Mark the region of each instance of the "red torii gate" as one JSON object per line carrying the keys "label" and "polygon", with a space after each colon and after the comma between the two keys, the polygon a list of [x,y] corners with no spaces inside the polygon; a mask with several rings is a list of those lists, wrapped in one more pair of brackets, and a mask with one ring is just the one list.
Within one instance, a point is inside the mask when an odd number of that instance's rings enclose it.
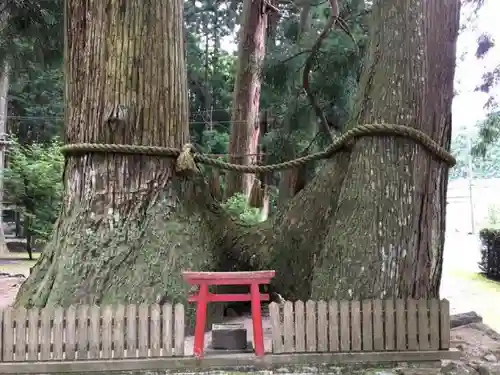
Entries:
{"label": "red torii gate", "polygon": [[[186,282],[191,285],[199,285],[199,289],[198,293],[189,297],[188,302],[197,302],[194,347],[194,354],[196,358],[203,359],[204,351],[204,338],[206,322],[207,304],[210,302],[242,302],[251,301],[251,306],[255,354],[258,356],[264,356],[264,346],[261,311],[261,301],[269,301],[270,297],[269,294],[261,294],[259,290],[259,285],[264,285],[269,284],[271,280],[275,275],[275,270],[266,270],[268,271],[240,272],[193,272],[189,271],[183,272],[183,277]],[[208,287],[213,285],[248,285],[250,288],[250,293],[236,294],[213,294],[208,291]]]}

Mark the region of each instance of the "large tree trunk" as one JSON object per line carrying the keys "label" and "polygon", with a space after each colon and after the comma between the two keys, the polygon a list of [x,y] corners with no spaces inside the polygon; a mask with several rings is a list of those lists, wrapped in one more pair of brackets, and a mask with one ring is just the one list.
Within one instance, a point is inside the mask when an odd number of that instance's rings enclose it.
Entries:
{"label": "large tree trunk", "polygon": [[[259,106],[261,86],[262,65],[265,55],[265,38],[267,23],[267,14],[265,10],[264,0],[244,0],[241,28],[239,34],[238,64],[233,97],[232,110],[232,122],[229,146],[229,161],[233,163],[247,165],[255,162],[255,156],[247,156],[257,154],[257,148],[259,136]],[[255,176],[236,172],[228,172],[226,182],[226,197],[230,197],[237,193],[244,193],[248,198]]]}
{"label": "large tree trunk", "polygon": [[[150,301],[156,293],[167,291],[173,300],[184,294],[178,272],[183,268],[208,269],[213,255],[223,270],[262,268],[272,265],[277,271],[276,287],[287,298],[332,298],[398,296],[430,297],[438,295],[442,259],[447,168],[410,139],[366,137],[358,141],[351,152],[344,151],[328,161],[315,179],[292,199],[287,207],[272,220],[253,228],[241,226],[229,219],[209,195],[200,174],[183,180],[172,172],[172,161],[138,156],[92,155],[69,158],[65,172],[66,198],[53,243],[39,261],[32,276],[23,285],[17,303],[62,303],[126,301]],[[68,123],[68,142],[140,143],[181,147],[187,137],[187,118],[185,76],[181,47],[181,5],[179,0],[159,1],[155,7],[139,7],[138,0],[128,0],[124,14],[108,0],[86,9],[77,1],[68,2],[70,25]],[[452,90],[455,60],[455,43],[458,31],[459,0],[430,0],[424,3],[405,0],[379,0],[374,5],[370,48],[352,124],[374,122],[402,123],[422,130],[449,150]],[[102,113],[104,106],[122,104],[128,108],[128,117],[113,126]],[[103,28],[100,20],[109,5],[112,23]],[[130,35],[126,39],[120,34],[128,16],[137,24],[123,28]],[[121,45],[115,39],[129,41]],[[152,65],[157,75],[148,70]]]}
{"label": "large tree trunk", "polygon": [[[329,228],[315,266],[312,288],[312,298],[385,297],[389,296],[422,298],[438,296],[441,277],[445,229],[446,192],[448,176],[448,166],[410,140],[392,137],[377,138],[367,137],[358,141],[353,149],[340,192],[335,219]],[[370,45],[361,80],[361,86],[355,111],[352,116],[352,124],[393,123],[411,126],[424,132],[449,151],[451,135],[451,114],[460,4],[459,0],[387,0],[374,2],[370,36]]]}
{"label": "large tree trunk", "polygon": [[[216,230],[201,230],[200,223],[210,223],[214,218],[202,221],[187,212],[189,202],[195,202],[193,184],[174,175],[174,159],[97,153],[71,156],[67,159],[64,174],[65,189],[63,206],[53,238],[18,295],[16,303],[33,305],[84,303],[107,303],[115,301],[153,301],[166,293],[170,300],[177,300],[184,295],[184,285],[180,277],[180,269],[206,269],[210,267],[210,258],[204,244],[210,241],[202,235]],[[188,139],[188,118],[186,72],[183,49],[183,8],[181,0],[162,0],[152,1],[128,0],[119,2],[111,0],[91,1],[71,0],[65,2],[67,22],[66,69],[66,143],[105,143],[154,145],[180,148]]]}

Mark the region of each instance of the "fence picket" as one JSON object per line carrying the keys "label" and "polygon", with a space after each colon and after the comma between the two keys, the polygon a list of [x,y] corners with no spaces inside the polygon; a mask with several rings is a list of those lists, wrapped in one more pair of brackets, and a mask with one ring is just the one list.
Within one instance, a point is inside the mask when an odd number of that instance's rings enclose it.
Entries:
{"label": "fence picket", "polygon": [[65,318],[66,326],[65,331],[66,335],[65,344],[65,358],[69,360],[75,359],[76,355],[76,346],[77,342],[76,333],[76,307],[72,305],[65,311]]}
{"label": "fence picket", "polygon": [[440,349],[444,350],[448,350],[450,347],[450,321],[449,304],[448,300],[445,299],[440,302]]}
{"label": "fence picket", "polygon": [[124,320],[125,316],[125,305],[117,305],[114,314],[113,339],[113,347],[114,351],[113,356],[115,358],[124,358],[124,352],[125,330]]}
{"label": "fence picket", "polygon": [[112,340],[113,318],[114,312],[112,306],[109,305],[102,308],[102,316],[101,339],[102,348],[101,353],[101,358],[106,359],[112,359]]}
{"label": "fence picket", "polygon": [[294,352],[294,338],[295,334],[294,325],[294,315],[293,306],[292,302],[288,301],[284,303],[283,310],[283,324],[284,348],[284,352],[289,353]]}
{"label": "fence picket", "polygon": [[340,352],[346,352],[350,351],[350,310],[349,301],[344,300],[339,302],[340,316]]}
{"label": "fence picket", "polygon": [[136,344],[137,340],[137,334],[136,305],[132,304],[127,306],[126,315],[127,322],[126,333],[126,358],[135,358],[137,355],[137,350],[136,352],[137,346]]}
{"label": "fence picket", "polygon": [[316,341],[317,337],[316,324],[316,302],[309,299],[306,303],[306,348],[307,352],[316,352]]}
{"label": "fence picket", "polygon": [[373,310],[373,349],[376,351],[380,351],[384,349],[384,324],[383,317],[382,300],[374,300],[372,308]]}
{"label": "fence picket", "polygon": [[15,328],[15,346],[14,361],[26,361],[26,328],[27,310],[23,307],[16,309],[14,314]]}
{"label": "fence picket", "polygon": [[373,351],[373,319],[372,300],[366,300],[362,302],[362,351]]}
{"label": "fence picket", "polygon": [[281,332],[282,332],[281,328],[280,309],[278,304],[273,302],[269,306],[270,321],[272,329],[272,349],[273,353],[282,353],[284,350],[282,336]]}
{"label": "fence picket", "polygon": [[167,303],[162,306],[163,331],[162,339],[163,353],[164,356],[172,356],[172,349],[173,339],[172,335],[173,329],[173,318],[172,320],[173,315],[172,304]]}
{"label": "fence picket", "polygon": [[161,312],[159,304],[153,304],[150,309],[150,339],[151,357],[159,357],[161,354]]}
{"label": "fence picket", "polygon": [[77,330],[77,357],[79,360],[88,358],[88,344],[89,346],[88,328],[89,306],[85,305],[79,305],[77,308],[77,317],[78,321]]}
{"label": "fence picket", "polygon": [[386,300],[384,305],[384,317],[385,339],[385,347],[384,345],[385,350],[390,351],[394,350],[396,346],[396,338],[395,333],[396,335],[395,320],[395,306],[393,300]]}
{"label": "fence picket", "polygon": [[138,311],[138,344],[139,358],[144,358],[148,356],[149,336],[149,327],[148,323],[149,313],[149,306],[146,304],[140,304]]}
{"label": "fence picket", "polygon": [[100,307],[94,305],[90,307],[89,315],[90,317],[89,338],[89,359],[98,359],[100,356],[100,346],[101,342],[100,337],[100,328],[101,330],[100,322],[101,314]]}
{"label": "fence picket", "polygon": [[417,339],[417,314],[416,301],[411,299],[407,300],[407,315],[406,319],[407,337],[407,350],[417,350],[418,346]]}
{"label": "fence picket", "polygon": [[4,310],[3,325],[3,361],[8,362],[13,361],[14,357],[13,348],[14,350],[14,336],[13,313],[13,309],[9,307]]}
{"label": "fence picket", "polygon": [[64,331],[63,333],[64,327],[63,328],[64,320],[64,309],[61,307],[56,307],[54,310],[52,331],[53,335],[52,342],[52,359],[57,360],[63,360],[63,347]]}
{"label": "fence picket", "polygon": [[439,304],[439,300],[435,299],[429,300],[429,306],[430,314],[429,312],[430,338],[430,350],[438,350],[440,346],[440,330],[439,326],[440,326],[439,322],[440,318]]}
{"label": "fence picket", "polygon": [[395,311],[396,333],[396,349],[402,351],[407,350],[406,339],[407,332],[406,331],[406,320],[405,301],[401,299],[397,299],[395,303]]}
{"label": "fence picket", "polygon": [[430,350],[429,335],[429,317],[428,300],[422,299],[417,302],[418,327],[418,350]]}
{"label": "fence picket", "polygon": [[40,360],[51,360],[51,347],[52,341],[51,336],[52,332],[51,327],[51,320],[53,313],[50,307],[46,307],[41,310],[40,338]]}
{"label": "fence picket", "polygon": [[362,347],[361,340],[361,320],[360,305],[360,301],[354,300],[351,303],[351,351],[361,351]]}
{"label": "fence picket", "polygon": [[295,352],[306,352],[305,345],[305,306],[303,301],[296,301],[294,310],[296,315],[295,318]]}
{"label": "fence picket", "polygon": [[174,344],[175,356],[184,356],[185,324],[185,312],[183,304],[179,303],[175,305],[174,312]]}
{"label": "fence picket", "polygon": [[318,336],[317,343],[317,352],[328,352],[328,329],[326,329],[328,326],[328,320],[327,315],[328,307],[326,302],[321,300],[317,305],[317,338]]}
{"label": "fence picket", "polygon": [[34,361],[38,360],[39,331],[38,327],[39,323],[39,308],[32,308],[28,310],[28,336],[27,340],[28,352],[28,361]]}
{"label": "fence picket", "polygon": [[329,347],[329,352],[339,352],[339,331],[338,306],[338,302],[335,300],[331,300],[328,305],[329,312],[328,315],[328,325]]}

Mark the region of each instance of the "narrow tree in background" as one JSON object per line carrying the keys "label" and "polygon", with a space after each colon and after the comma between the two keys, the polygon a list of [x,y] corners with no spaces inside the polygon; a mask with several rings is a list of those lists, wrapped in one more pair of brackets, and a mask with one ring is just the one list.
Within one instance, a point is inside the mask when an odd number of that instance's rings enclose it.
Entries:
{"label": "narrow tree in background", "polygon": [[[261,71],[265,53],[265,39],[267,23],[267,12],[265,8],[264,0],[245,0],[241,17],[242,21],[239,33],[238,52],[238,60],[232,106],[231,129],[229,147],[229,161],[233,163],[247,165],[255,162],[256,158],[248,155],[256,155],[259,136],[259,107],[262,75]],[[230,197],[236,193],[242,193],[249,196],[254,176],[235,172],[228,172],[226,182],[226,197]]]}

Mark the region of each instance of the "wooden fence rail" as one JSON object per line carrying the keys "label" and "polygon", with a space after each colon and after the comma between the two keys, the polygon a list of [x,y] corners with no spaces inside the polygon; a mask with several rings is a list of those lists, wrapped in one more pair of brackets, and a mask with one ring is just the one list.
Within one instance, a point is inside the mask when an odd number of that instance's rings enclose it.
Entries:
{"label": "wooden fence rail", "polygon": [[449,302],[445,300],[378,300],[356,301],[307,301],[304,305],[303,301],[286,302],[281,306],[275,303],[270,304],[273,353],[324,352],[416,351],[448,350],[450,346]]}
{"label": "wooden fence rail", "polygon": [[2,330],[0,345],[1,360],[4,362],[97,359],[184,356],[184,306],[180,304],[149,305],[145,304],[132,305],[100,306],[79,305],[67,308],[19,309],[6,308],[0,315]]}

